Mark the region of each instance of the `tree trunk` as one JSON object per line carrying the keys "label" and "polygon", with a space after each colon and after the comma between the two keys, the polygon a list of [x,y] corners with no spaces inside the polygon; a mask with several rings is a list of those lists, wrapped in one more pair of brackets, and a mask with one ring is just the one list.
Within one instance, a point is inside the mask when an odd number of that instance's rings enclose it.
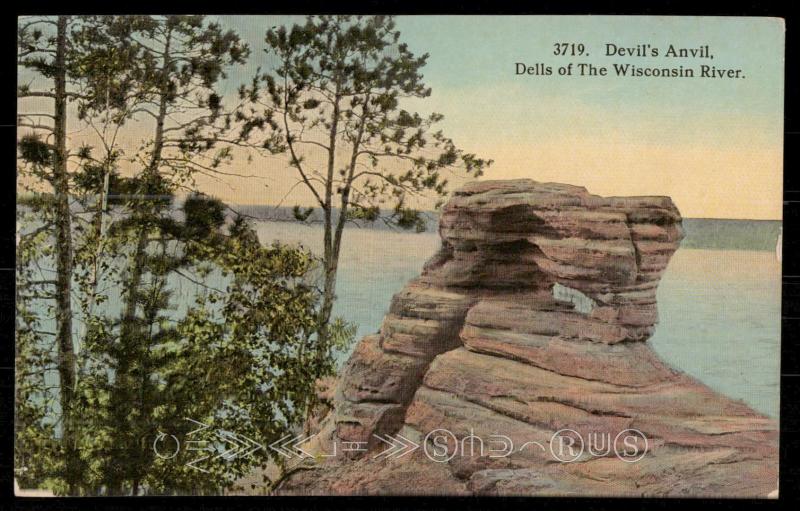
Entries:
{"label": "tree trunk", "polygon": [[[320,328],[324,333],[324,341],[318,354],[320,359],[329,347],[329,331],[328,327],[332,313],[332,309],[335,299],[335,291],[342,237],[348,211],[353,178],[365,126],[367,113],[367,107],[371,93],[367,93],[362,104],[362,118],[353,147],[345,184],[341,192],[341,199],[339,215],[334,229],[328,209],[326,210],[325,225],[325,256],[324,260],[325,272],[325,280]],[[328,175],[329,181],[332,185],[334,162],[334,155],[336,131],[338,127],[339,105],[338,99],[334,105],[334,115],[330,134]]]}
{"label": "tree trunk", "polygon": [[[145,365],[143,340],[137,325],[137,305],[145,269],[150,226],[146,224],[152,219],[154,212],[150,210],[151,206],[137,200],[133,215],[138,216],[142,224],[137,226],[137,235],[136,247],[131,259],[131,270],[126,286],[124,303],[121,316],[120,339],[126,359],[120,361],[116,377],[121,384],[115,383],[115,389],[112,398],[115,402],[113,408],[117,410],[119,427],[124,428],[128,426],[126,418],[130,410],[138,404],[132,398],[134,382],[138,384],[148,375],[142,375],[137,379],[129,375],[131,362],[139,362],[140,369]],[[171,36],[167,33],[162,70],[163,74],[160,92],[159,108],[156,123],[153,150],[150,161],[144,172],[143,185],[141,189],[142,200],[149,200],[155,190],[164,142],[164,127],[167,111],[168,101],[167,97],[169,85],[170,46]],[[126,446],[132,459],[140,459],[138,433],[131,444]],[[117,476],[120,480],[112,479],[111,487],[118,493],[122,490],[124,477]],[[138,479],[138,467],[128,467],[123,472],[135,475],[133,479]]]}
{"label": "tree trunk", "polygon": [[56,263],[56,337],[58,349],[58,369],[60,381],[60,396],[62,411],[62,438],[66,454],[66,479],[71,495],[76,489],[79,476],[76,472],[77,464],[76,437],[73,404],[76,376],[76,360],[72,336],[72,318],[71,295],[72,261],[71,219],[69,201],[69,179],[67,171],[66,128],[66,58],[67,16],[59,16],[57,22],[54,88],[54,118],[53,183],[56,214],[56,232],[55,241]]}
{"label": "tree trunk", "polygon": [[334,238],[332,215],[333,182],[336,157],[335,153],[340,112],[340,87],[337,81],[329,137],[327,171],[324,212],[324,248],[323,263],[325,275],[323,294],[323,302],[318,319],[317,348],[317,361],[320,362],[329,348],[329,325],[335,296],[336,276],[338,265],[338,252]]}
{"label": "tree trunk", "polygon": [[[319,322],[317,359],[322,360],[328,348],[330,335],[329,324],[332,313],[332,309],[335,299],[335,293],[339,254],[334,252],[331,247],[330,253],[324,262],[325,278],[323,292],[323,302],[320,313]],[[326,231],[330,232],[333,226],[326,226]]]}

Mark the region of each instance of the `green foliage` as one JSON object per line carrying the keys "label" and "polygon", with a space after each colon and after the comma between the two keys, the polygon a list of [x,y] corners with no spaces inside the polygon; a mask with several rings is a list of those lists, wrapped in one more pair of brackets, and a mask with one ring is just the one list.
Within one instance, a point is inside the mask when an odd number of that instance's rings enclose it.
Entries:
{"label": "green foliage", "polygon": [[[182,257],[173,257],[163,251],[147,261],[152,284],[143,288],[139,298],[141,309],[136,337],[147,349],[140,351],[116,343],[121,325],[114,318],[98,322],[87,337],[86,356],[95,360],[109,360],[116,374],[114,380],[104,377],[109,371],[92,370],[93,378],[85,378],[82,397],[83,413],[95,413],[106,443],[86,445],[87,463],[98,467],[89,471],[101,476],[94,485],[108,484],[110,473],[126,481],[136,480],[152,494],[201,492],[218,494],[224,487],[275,452],[260,452],[256,459],[212,460],[203,463],[204,474],[186,465],[187,459],[165,461],[154,456],[150,444],[141,447],[136,438],[154,439],[160,430],[183,437],[193,428],[187,417],[217,428],[236,432],[268,446],[302,421],[313,396],[315,379],[333,372],[332,356],[324,358],[321,365],[309,349],[314,331],[318,293],[306,280],[315,263],[310,253],[282,245],[262,246],[244,219],[235,219],[225,233],[220,225],[199,236],[196,222],[187,220],[173,227]],[[161,279],[168,273],[195,285],[194,300],[175,321],[162,313],[176,304]],[[134,377],[146,368],[149,382],[143,384]],[[124,418],[127,435],[116,424]],[[122,455],[129,462],[122,464],[118,458]],[[191,277],[206,274],[205,280]]]}
{"label": "green foliage", "polygon": [[[225,204],[195,191],[194,175],[214,173],[232,159],[231,118],[216,87],[231,65],[243,63],[250,52],[237,35],[199,16],[85,16],[71,18],[66,66],[72,88],[68,93],[79,113],[74,121],[98,134],[96,147],[82,146],[70,156],[68,196],[76,209],[66,213],[72,221],[72,294],[80,324],[77,334],[77,374],[72,400],[76,446],[65,446],[61,438],[61,409],[52,367],[57,358],[52,329],[52,273],[54,225],[60,219],[51,194],[38,192],[35,185],[51,178],[52,150],[34,128],[18,140],[20,175],[33,184],[20,208],[17,280],[16,465],[18,479],[26,487],[47,487],[62,495],[219,493],[233,481],[277,453],[261,451],[248,458],[208,460],[204,473],[186,465],[186,461],[156,457],[151,444],[162,430],[183,438],[194,427],[187,417],[270,445],[300,424],[314,404],[316,379],[334,372],[333,353],[351,342],[355,327],[336,320],[331,327],[331,347],[322,353],[316,345],[321,297],[313,277],[319,262],[307,251],[278,244],[263,247],[251,226],[241,217],[227,218]],[[47,58],[50,18],[21,22],[18,36],[20,65],[36,72],[41,80],[52,78],[54,71]],[[121,132],[131,119],[151,121],[154,133],[136,151],[120,146]],[[176,216],[177,194],[190,190]],[[26,85],[17,90],[21,96],[38,93]],[[123,159],[133,166],[134,172],[120,170]]]}
{"label": "green foliage", "polygon": [[[404,228],[418,228],[422,224],[407,221],[410,217],[401,211],[407,209],[412,214],[411,200],[427,194],[442,197],[448,193],[448,183],[442,171],[459,171],[466,176],[478,177],[491,162],[459,149],[435,127],[443,118],[439,113],[424,116],[402,108],[406,98],[426,98],[432,91],[422,82],[422,70],[428,59],[427,53],[417,57],[403,41],[392,18],[385,16],[310,16],[305,23],[269,29],[265,38],[267,53],[274,56],[279,64],[248,87],[239,89],[242,101],[267,105],[258,115],[253,104],[239,110],[236,117],[243,122],[242,137],[253,137],[258,131],[265,134],[262,145],[274,153],[287,153],[288,160],[323,208],[331,208],[336,202],[347,218],[377,219],[381,210],[400,212],[384,216],[384,220]],[[347,213],[350,208],[356,210],[354,216]],[[326,164],[316,165],[321,158]]]}
{"label": "green foliage", "polygon": [[364,220],[369,222],[373,222],[379,218],[380,214],[380,209],[376,206],[370,206],[366,207],[359,205],[354,205],[347,211],[348,219],[359,220]]}
{"label": "green foliage", "polygon": [[401,208],[396,208],[394,219],[398,226],[405,229],[409,229],[414,228],[416,232],[424,232],[426,228],[426,224],[425,219],[421,216],[420,211]]}
{"label": "green foliage", "polygon": [[18,149],[20,153],[20,158],[25,161],[34,165],[47,165],[52,159],[52,154],[50,145],[42,141],[38,134],[32,133],[23,136],[18,142]]}
{"label": "green foliage", "polygon": [[[444,117],[437,113],[426,116],[406,109],[407,101],[428,97],[432,90],[424,84],[422,72],[429,55],[415,55],[401,37],[393,19],[388,16],[309,16],[303,24],[273,27],[265,33],[266,52],[275,64],[238,90],[242,104],[233,117],[241,129],[238,137],[274,154],[283,154],[322,212],[324,226],[322,263],[325,277],[316,348],[321,355],[329,351],[332,333],[331,313],[336,295],[336,283],[343,228],[348,220],[382,221],[402,228],[422,231],[427,226],[418,213],[421,198],[433,198],[438,206],[449,192],[446,173],[457,172],[464,177],[479,177],[492,162],[460,149],[436,127]],[[303,222],[309,216],[296,207],[295,218]]]}
{"label": "green foliage", "polygon": [[46,329],[47,310],[41,311],[32,306],[36,301],[49,296],[50,292],[43,282],[43,272],[39,271],[37,262],[50,257],[46,226],[52,213],[47,202],[28,200],[28,206],[38,213],[21,209],[17,211],[18,240],[16,254],[16,302],[15,411],[14,444],[16,465],[14,477],[25,487],[39,484],[62,468],[60,464],[63,452],[55,437],[55,428],[52,419],[54,411],[53,397],[47,376],[55,367],[55,355],[46,342],[50,335]]}
{"label": "green foliage", "polygon": [[302,208],[297,205],[293,207],[293,215],[295,219],[301,222],[305,222],[310,216],[313,212],[315,208]]}
{"label": "green foliage", "polygon": [[186,198],[182,207],[185,217],[185,226],[188,237],[197,237],[201,238],[208,237],[212,231],[220,228],[224,222],[224,212],[225,206],[221,201],[214,199],[205,197],[197,193],[194,193]]}

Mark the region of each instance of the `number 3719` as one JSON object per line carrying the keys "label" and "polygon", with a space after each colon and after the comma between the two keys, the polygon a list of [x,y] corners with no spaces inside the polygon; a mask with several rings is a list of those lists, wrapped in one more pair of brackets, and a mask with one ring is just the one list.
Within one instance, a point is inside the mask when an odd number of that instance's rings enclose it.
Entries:
{"label": "number 3719", "polygon": [[554,43],[554,49],[553,54],[556,56],[581,56],[586,55],[585,45],[581,43]]}

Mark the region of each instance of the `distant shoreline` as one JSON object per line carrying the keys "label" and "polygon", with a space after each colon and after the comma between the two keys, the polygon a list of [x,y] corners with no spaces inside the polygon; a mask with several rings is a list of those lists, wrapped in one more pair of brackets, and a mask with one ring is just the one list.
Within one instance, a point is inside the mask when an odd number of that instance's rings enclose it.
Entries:
{"label": "distant shoreline", "polygon": [[[686,235],[681,244],[682,248],[733,250],[775,251],[777,240],[782,228],[783,220],[766,220],[703,218],[691,218],[683,217],[683,227]],[[287,222],[299,222],[295,217],[292,206],[275,206],[231,204],[229,207],[230,215],[239,214],[256,221]],[[370,222],[359,220],[346,223],[348,227],[352,227],[402,233],[403,230],[395,226],[390,226],[381,221]],[[421,212],[425,220],[426,232],[437,232],[439,213],[431,210]],[[320,225],[322,219],[320,211],[317,207],[303,224],[310,226]],[[338,217],[338,209],[334,208],[333,215],[335,221]],[[178,198],[176,205],[181,203]]]}
{"label": "distant shoreline", "polygon": [[[782,220],[760,220],[703,218],[683,218],[683,226],[686,236],[681,244],[681,248],[736,250],[774,251],[778,236],[782,226]],[[232,205],[232,210],[261,221],[296,222],[291,207],[260,206],[248,205]],[[434,211],[423,211],[426,221],[426,232],[436,232],[438,228],[438,213]],[[355,222],[357,227],[371,229],[397,231],[401,229],[388,227],[383,222]],[[313,225],[321,221],[318,210],[309,217],[308,224]],[[339,211],[334,211],[335,218]]]}

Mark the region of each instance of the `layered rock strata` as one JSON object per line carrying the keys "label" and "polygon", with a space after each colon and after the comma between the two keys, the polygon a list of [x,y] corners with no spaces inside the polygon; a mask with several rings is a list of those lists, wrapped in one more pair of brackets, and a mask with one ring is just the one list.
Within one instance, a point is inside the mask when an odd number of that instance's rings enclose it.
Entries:
{"label": "layered rock strata", "polygon": [[421,276],[395,295],[379,333],[362,339],[344,368],[333,395],[333,408],[304,450],[313,452],[278,489],[283,494],[377,494],[648,496],[767,496],[777,485],[777,427],[774,421],[665,365],[646,343],[657,323],[656,288],[683,235],[680,213],[668,197],[598,197],[577,186],[516,180],[478,182],[464,187],[446,204],[440,221],[441,249],[425,265]]}

